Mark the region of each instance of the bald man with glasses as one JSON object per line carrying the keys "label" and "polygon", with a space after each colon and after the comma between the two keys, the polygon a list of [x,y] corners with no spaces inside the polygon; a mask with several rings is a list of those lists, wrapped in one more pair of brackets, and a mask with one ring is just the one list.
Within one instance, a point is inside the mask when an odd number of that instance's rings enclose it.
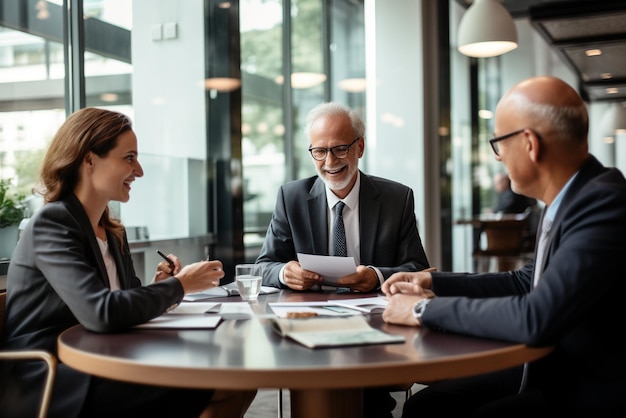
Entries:
{"label": "bald man with glasses", "polygon": [[519,270],[495,273],[397,273],[384,283],[383,290],[389,297],[389,304],[383,314],[385,322],[414,326],[423,326],[435,330],[538,346],[554,346],[554,351],[546,357],[527,365],[488,374],[435,383],[416,393],[405,403],[402,417],[465,416],[471,417],[590,416],[626,416],[626,358],[621,342],[624,313],[622,305],[626,289],[623,258],[626,247],[626,180],[619,170],[603,166],[588,150],[588,114],[586,104],[571,86],[556,77],[533,77],[517,84],[504,95],[496,108],[495,131],[498,136],[490,141],[496,160],[502,162],[510,176],[514,192],[541,200],[546,206],[541,216],[535,259]]}

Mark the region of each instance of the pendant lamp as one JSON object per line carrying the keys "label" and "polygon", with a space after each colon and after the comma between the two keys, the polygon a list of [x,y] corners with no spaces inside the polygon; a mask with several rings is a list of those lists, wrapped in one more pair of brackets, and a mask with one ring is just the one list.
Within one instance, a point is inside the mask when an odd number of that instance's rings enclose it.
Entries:
{"label": "pendant lamp", "polygon": [[517,48],[517,31],[511,15],[499,0],[474,0],[473,4],[467,10],[461,20],[458,31],[458,50],[464,55],[477,58],[492,57],[503,54]]}

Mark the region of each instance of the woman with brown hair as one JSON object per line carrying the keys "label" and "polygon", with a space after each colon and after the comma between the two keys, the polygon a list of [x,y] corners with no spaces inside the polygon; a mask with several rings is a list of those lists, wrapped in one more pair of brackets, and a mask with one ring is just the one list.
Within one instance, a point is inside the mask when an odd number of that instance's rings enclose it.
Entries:
{"label": "woman with brown hair", "polygon": [[[58,130],[43,161],[39,189],[46,203],[32,218],[23,232],[12,257],[7,276],[7,299],[5,332],[1,347],[12,349],[43,349],[55,353],[57,337],[64,330],[79,323],[91,331],[103,333],[120,331],[155,318],[180,302],[184,295],[217,286],[223,274],[221,261],[202,261],[183,266],[175,255],[169,255],[173,262],[173,270],[165,261],[158,264],[153,284],[144,287],[135,273],[124,227],[119,220],[112,218],[108,205],[110,201],[128,202],[130,196],[131,184],[144,173],[138,159],[137,140],[129,119],[124,114],[96,108],[86,108],[73,113]],[[49,415],[53,417],[124,417],[128,416],[173,417],[242,417],[253,399],[256,391],[192,390],[167,388],[119,382],[84,374],[59,364]],[[34,417],[45,369],[41,364],[19,362],[1,368],[0,402],[6,417]]]}

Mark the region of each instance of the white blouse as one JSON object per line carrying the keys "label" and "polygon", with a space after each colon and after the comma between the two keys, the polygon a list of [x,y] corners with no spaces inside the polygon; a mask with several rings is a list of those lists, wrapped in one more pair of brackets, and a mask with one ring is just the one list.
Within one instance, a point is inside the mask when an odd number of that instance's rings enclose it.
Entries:
{"label": "white blouse", "polygon": [[109,281],[111,291],[118,290],[120,289],[120,284],[116,266],[115,262],[111,254],[110,254],[107,242],[97,237],[98,244],[100,248],[104,261]]}

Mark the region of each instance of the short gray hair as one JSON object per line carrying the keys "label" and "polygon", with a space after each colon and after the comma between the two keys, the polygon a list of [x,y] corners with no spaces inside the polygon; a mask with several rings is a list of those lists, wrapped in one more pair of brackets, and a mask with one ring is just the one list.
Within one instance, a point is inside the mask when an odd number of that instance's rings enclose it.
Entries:
{"label": "short gray hair", "polygon": [[313,124],[317,119],[323,116],[342,116],[344,115],[349,117],[354,133],[355,138],[365,137],[365,124],[358,112],[342,104],[335,102],[329,102],[325,103],[322,103],[314,107],[307,115],[305,129],[305,136],[310,143],[310,131]]}

